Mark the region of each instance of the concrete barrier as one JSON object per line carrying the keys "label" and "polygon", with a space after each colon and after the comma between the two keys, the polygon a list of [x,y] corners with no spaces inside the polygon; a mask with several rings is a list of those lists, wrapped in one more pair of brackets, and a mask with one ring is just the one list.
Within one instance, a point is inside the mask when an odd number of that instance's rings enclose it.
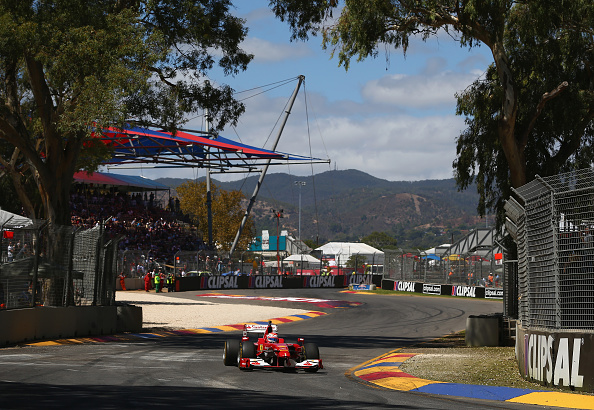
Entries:
{"label": "concrete barrier", "polygon": [[516,357],[521,375],[526,379],[545,386],[590,392],[594,392],[594,330],[561,330],[532,329],[523,327],[518,323],[516,329]]}
{"label": "concrete barrier", "polygon": [[[125,278],[124,280],[127,290],[135,290],[144,289],[145,284],[143,278]],[[119,279],[117,279],[116,282],[116,290],[122,291],[120,290],[122,290]]]}
{"label": "concrete barrier", "polygon": [[126,332],[141,332],[143,323],[142,308],[138,306],[130,305],[118,305],[117,308],[117,333]]}
{"label": "concrete barrier", "polygon": [[477,347],[484,346],[494,347],[500,345],[500,323],[502,319],[501,315],[470,315],[467,319],[466,324],[465,341],[467,346]]}
{"label": "concrete barrier", "polygon": [[140,307],[123,305],[121,306],[89,306],[67,307],[41,307],[0,311],[0,346],[4,346],[19,343],[39,340],[106,335],[121,332],[137,332],[142,329],[142,313]]}

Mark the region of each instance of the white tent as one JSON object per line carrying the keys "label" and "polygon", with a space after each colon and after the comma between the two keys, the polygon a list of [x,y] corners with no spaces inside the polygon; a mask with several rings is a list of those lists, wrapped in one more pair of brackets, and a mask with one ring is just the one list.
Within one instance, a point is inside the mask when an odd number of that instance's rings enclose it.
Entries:
{"label": "white tent", "polygon": [[9,229],[22,228],[30,225],[33,223],[32,220],[26,217],[19,215],[6,211],[0,209],[0,229]]}
{"label": "white tent", "polygon": [[315,249],[321,251],[324,259],[329,260],[330,266],[345,266],[348,259],[353,255],[357,255],[366,264],[382,265],[384,262],[384,252],[364,243],[348,242],[331,242]]}
{"label": "white tent", "polygon": [[283,259],[284,262],[292,261],[297,262],[306,262],[311,264],[320,263],[320,260],[310,255],[304,254],[295,254]]}

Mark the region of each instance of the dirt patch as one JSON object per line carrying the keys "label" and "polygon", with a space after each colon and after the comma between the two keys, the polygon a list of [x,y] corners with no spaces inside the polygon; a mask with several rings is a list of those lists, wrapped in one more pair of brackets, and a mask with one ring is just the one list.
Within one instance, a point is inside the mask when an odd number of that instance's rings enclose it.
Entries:
{"label": "dirt patch", "polygon": [[420,378],[437,381],[456,383],[510,387],[539,390],[570,392],[570,391],[543,386],[524,380],[520,375],[515,357],[514,347],[469,347],[465,345],[465,336],[463,332],[399,351],[403,353],[420,353],[405,361],[399,368],[405,372]]}

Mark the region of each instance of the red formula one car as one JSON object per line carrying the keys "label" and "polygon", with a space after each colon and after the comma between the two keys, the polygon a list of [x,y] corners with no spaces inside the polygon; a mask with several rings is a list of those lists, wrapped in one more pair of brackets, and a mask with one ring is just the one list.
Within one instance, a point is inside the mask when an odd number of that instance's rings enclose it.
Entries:
{"label": "red formula one car", "polygon": [[[243,336],[240,343],[236,340],[226,340],[223,357],[225,366],[237,365],[242,370],[252,370],[256,368],[294,370],[304,370],[308,372],[316,372],[323,367],[319,354],[318,346],[313,343],[304,343],[304,338],[298,338],[298,343],[286,343],[284,339],[278,337],[277,326],[270,323],[266,325],[244,325]],[[258,333],[257,338],[250,339],[249,333]]]}

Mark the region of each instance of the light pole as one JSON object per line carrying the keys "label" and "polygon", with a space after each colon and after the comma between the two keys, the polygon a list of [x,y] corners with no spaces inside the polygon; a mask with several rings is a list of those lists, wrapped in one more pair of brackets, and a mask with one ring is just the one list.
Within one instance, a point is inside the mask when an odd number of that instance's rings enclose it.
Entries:
{"label": "light pole", "polygon": [[283,210],[282,208],[279,212],[273,209],[271,210],[273,213],[277,220],[277,243],[276,247],[277,253],[277,273],[280,274],[280,264],[279,245],[280,241],[279,240],[279,224],[280,218],[283,218]]}
{"label": "light pole", "polygon": [[306,181],[295,181],[294,184],[298,186],[299,186],[299,212],[298,233],[298,237],[300,254],[302,253],[301,242],[301,187],[306,185]]}

